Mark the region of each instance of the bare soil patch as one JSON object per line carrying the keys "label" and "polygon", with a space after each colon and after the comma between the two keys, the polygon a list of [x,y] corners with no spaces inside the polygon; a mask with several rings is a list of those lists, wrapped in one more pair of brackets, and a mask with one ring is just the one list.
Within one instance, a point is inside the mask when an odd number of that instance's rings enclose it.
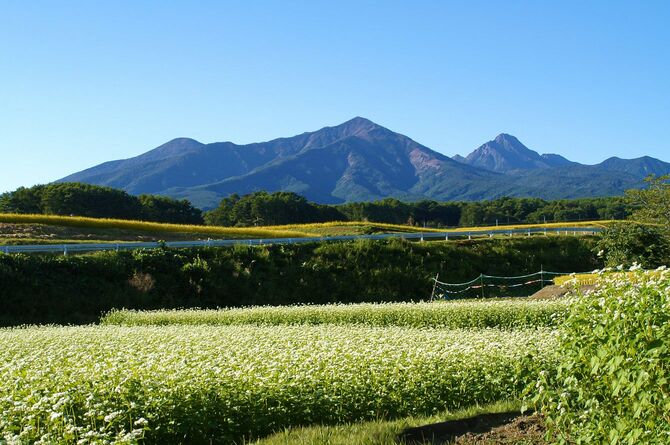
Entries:
{"label": "bare soil patch", "polygon": [[449,421],[407,429],[399,435],[399,439],[408,444],[440,444],[471,445],[475,444],[484,445],[509,445],[513,444],[536,445],[547,445],[544,439],[545,429],[542,419],[538,414],[524,415],[517,412],[508,412],[510,413],[485,414],[466,419]]}

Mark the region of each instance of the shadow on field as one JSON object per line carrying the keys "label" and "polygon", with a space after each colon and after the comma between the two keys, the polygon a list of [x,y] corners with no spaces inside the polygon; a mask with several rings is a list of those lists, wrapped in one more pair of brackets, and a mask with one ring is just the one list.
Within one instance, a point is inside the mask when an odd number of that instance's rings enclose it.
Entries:
{"label": "shadow on field", "polygon": [[477,434],[488,433],[493,429],[509,423],[521,415],[518,411],[504,413],[482,414],[474,417],[431,424],[418,427],[409,428],[401,432],[398,438],[401,443],[414,444],[437,443],[437,444],[448,443],[465,434]]}

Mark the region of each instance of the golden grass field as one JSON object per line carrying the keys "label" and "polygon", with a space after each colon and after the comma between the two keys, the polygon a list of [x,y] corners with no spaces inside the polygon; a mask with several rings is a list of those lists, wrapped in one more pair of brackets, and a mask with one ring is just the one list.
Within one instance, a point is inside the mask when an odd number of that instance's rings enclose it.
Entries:
{"label": "golden grass field", "polygon": [[332,227],[350,227],[369,226],[400,232],[421,232],[425,233],[432,232],[471,232],[495,230],[509,230],[529,228],[552,228],[575,227],[596,227],[603,228],[614,221],[608,220],[597,220],[595,221],[588,221],[559,223],[517,224],[493,226],[482,226],[447,228],[430,228],[402,225],[372,222],[354,221],[341,221],[322,223],[285,225],[273,226],[271,228],[282,230],[299,230],[304,231],[317,230]]}
{"label": "golden grass field", "polygon": [[[480,227],[442,228],[438,229],[403,225],[358,221],[344,221],[321,223],[250,227],[232,227],[172,224],[142,221],[53,215],[21,214],[0,214],[0,224],[6,224],[26,226],[33,225],[76,228],[99,232],[106,230],[124,231],[126,235],[130,233],[151,234],[155,236],[168,235],[180,235],[181,239],[190,234],[194,237],[231,238],[289,238],[346,235],[354,235],[364,233],[423,233],[448,231],[470,233],[485,232],[491,230],[505,230],[529,228],[594,227],[604,227],[613,221],[593,221],[539,224],[520,224]],[[95,233],[87,235],[87,240],[95,240]],[[69,236],[64,238],[76,240],[78,238]]]}

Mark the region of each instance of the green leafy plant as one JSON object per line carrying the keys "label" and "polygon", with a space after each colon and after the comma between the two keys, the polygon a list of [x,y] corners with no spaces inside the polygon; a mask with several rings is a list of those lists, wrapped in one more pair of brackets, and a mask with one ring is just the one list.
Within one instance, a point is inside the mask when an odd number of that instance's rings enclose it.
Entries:
{"label": "green leafy plant", "polygon": [[670,263],[670,240],[662,230],[654,226],[631,223],[620,223],[610,225],[602,232],[596,248],[600,256],[604,257],[606,266],[611,267],[622,265],[628,267],[635,263],[639,264],[645,268],[655,268]]}
{"label": "green leafy plant", "polygon": [[670,438],[670,272],[662,270],[651,274],[638,271],[632,274],[613,276],[604,275],[597,285],[595,292],[577,296],[571,300],[568,313],[559,338],[560,364],[554,369],[549,368],[541,372],[539,380],[530,389],[533,404],[544,413],[550,437],[557,443],[596,444],[667,444]]}

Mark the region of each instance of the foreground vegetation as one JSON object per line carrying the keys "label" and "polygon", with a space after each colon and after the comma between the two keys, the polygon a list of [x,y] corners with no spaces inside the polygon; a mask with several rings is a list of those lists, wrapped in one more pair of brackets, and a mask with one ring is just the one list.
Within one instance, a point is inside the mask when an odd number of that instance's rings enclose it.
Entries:
{"label": "foreground vegetation", "polygon": [[628,273],[602,274],[593,293],[570,299],[567,318],[561,328],[559,343],[560,364],[555,370],[550,368],[542,372],[537,384],[530,388],[533,402],[545,415],[550,433],[562,443],[584,443],[667,444],[670,437],[670,291],[670,271],[662,269],[655,272],[632,271]]}
{"label": "foreground vegetation", "polygon": [[[501,276],[520,275],[542,268],[557,271],[591,271],[600,265],[594,251],[594,239],[587,237],[519,237],[510,239],[493,239],[453,242],[414,243],[398,240],[383,242],[367,241],[248,247],[185,249],[163,249],[111,252],[74,256],[34,255],[0,255],[0,324],[13,325],[28,323],[91,323],[113,308],[144,309],[207,308],[272,305],[415,301],[430,298],[433,278],[439,271],[441,280],[447,282],[467,282],[482,273]],[[539,285],[526,287],[529,295],[539,289]],[[494,296],[487,287],[485,296]]]}
{"label": "foreground vegetation", "polygon": [[131,326],[160,325],[285,325],[352,324],[372,326],[395,326],[443,328],[492,327],[512,329],[525,327],[553,326],[561,322],[565,309],[565,302],[555,300],[543,300],[496,299],[492,300],[468,300],[434,303],[400,303],[270,307],[259,307],[217,310],[170,310],[150,311],[116,310],[104,315],[101,324]]}
{"label": "foreground vegetation", "polygon": [[80,440],[131,442],[143,437],[152,443],[224,443],[265,434],[289,426],[315,423],[328,424],[369,419],[428,414],[516,397],[538,370],[553,366],[554,334],[545,328],[527,330],[469,329],[459,330],[323,325],[319,326],[263,326],[64,327],[20,328],[0,330],[0,421],[0,431],[7,442],[76,443]]}
{"label": "foreground vegetation", "polygon": [[[607,270],[597,276],[595,290],[559,301],[508,300],[249,308],[212,311],[114,311],[105,317],[101,326],[0,328],[0,439],[10,443],[69,443],[103,441],[122,443],[242,443],[258,439],[258,444],[299,443],[346,443],[354,438],[361,443],[394,444],[403,428],[475,412],[471,406],[494,403],[478,410],[517,410],[520,397],[544,415],[550,443],[667,443],[668,430],[670,357],[670,270],[643,272],[635,269],[624,272]],[[579,287],[578,275],[569,285]]]}

